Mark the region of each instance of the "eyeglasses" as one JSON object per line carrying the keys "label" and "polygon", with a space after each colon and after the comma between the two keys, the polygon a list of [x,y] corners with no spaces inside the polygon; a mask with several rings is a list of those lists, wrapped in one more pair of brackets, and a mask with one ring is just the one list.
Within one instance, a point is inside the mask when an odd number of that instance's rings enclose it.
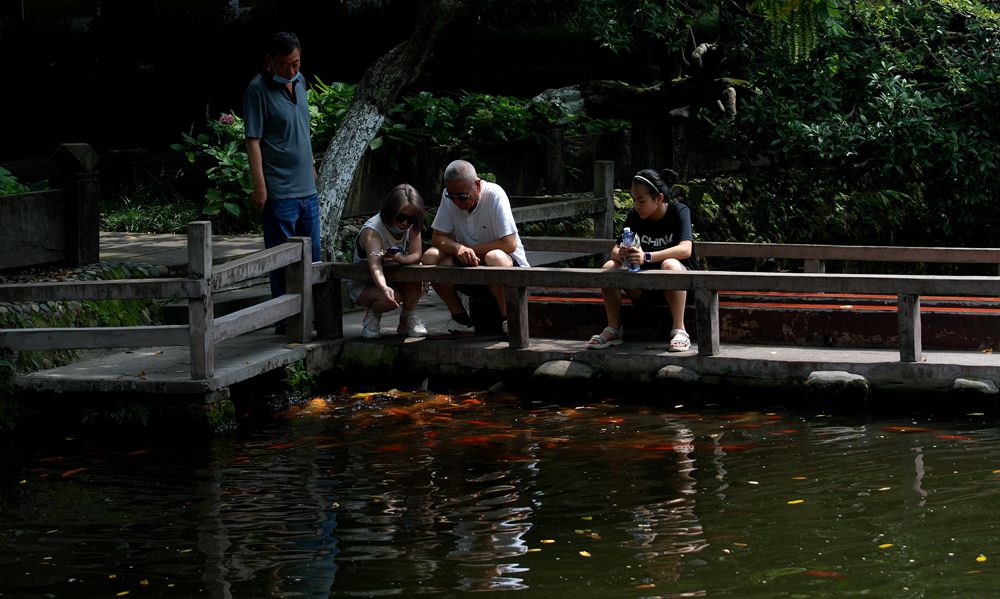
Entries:
{"label": "eyeglasses", "polygon": [[395,221],[401,223],[416,224],[418,217],[417,215],[410,215],[403,213],[396,214]]}
{"label": "eyeglasses", "polygon": [[454,202],[459,203],[466,201],[470,198],[470,193],[455,193],[453,194],[445,191],[445,197]]}

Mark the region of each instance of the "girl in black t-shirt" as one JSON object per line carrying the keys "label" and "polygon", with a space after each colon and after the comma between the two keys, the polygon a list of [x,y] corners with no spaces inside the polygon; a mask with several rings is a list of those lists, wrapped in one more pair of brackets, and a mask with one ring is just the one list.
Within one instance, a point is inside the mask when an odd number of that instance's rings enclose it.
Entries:
{"label": "girl in black t-shirt", "polygon": [[[636,174],[631,185],[633,208],[627,215],[625,223],[636,235],[637,245],[626,250],[618,243],[612,250],[612,259],[605,263],[604,269],[625,268],[625,262],[638,263],[643,270],[657,270],[682,271],[696,268],[689,208],[684,204],[666,202],[671,186],[677,179],[677,173],[669,169],[659,172],[653,169],[645,169]],[[622,298],[620,289],[602,288],[608,324],[602,332],[591,337],[587,347],[591,349],[601,349],[623,343],[623,329],[621,325],[621,308]],[[689,351],[692,344],[683,324],[687,290],[671,290],[663,292],[668,303],[673,323],[668,350],[674,352]],[[632,300],[639,300],[642,295],[641,290],[626,290]]]}

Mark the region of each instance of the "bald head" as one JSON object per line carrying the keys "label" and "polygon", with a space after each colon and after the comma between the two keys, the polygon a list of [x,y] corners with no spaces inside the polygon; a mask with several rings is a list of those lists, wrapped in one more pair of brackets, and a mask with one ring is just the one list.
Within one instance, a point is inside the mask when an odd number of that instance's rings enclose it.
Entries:
{"label": "bald head", "polygon": [[455,160],[448,165],[444,172],[444,181],[446,185],[449,183],[459,183],[468,184],[477,180],[478,178],[475,168],[472,164],[464,160]]}

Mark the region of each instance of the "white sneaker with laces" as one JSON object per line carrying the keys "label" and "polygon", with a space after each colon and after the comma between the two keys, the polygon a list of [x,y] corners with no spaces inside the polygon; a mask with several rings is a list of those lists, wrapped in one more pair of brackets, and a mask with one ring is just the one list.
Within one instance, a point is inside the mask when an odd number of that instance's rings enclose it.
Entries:
{"label": "white sneaker with laces", "polygon": [[381,319],[381,315],[375,313],[369,309],[364,316],[362,323],[362,329],[361,333],[362,337],[371,339],[380,337]]}
{"label": "white sneaker with laces", "polygon": [[412,312],[403,311],[400,316],[400,321],[396,331],[408,337],[422,337],[427,335],[427,329],[423,322]]}

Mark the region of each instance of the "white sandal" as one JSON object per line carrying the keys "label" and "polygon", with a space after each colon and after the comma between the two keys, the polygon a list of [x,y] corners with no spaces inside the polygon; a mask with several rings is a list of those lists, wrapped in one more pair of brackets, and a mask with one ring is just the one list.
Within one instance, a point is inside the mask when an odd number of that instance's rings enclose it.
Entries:
{"label": "white sandal", "polygon": [[670,333],[671,337],[668,349],[671,352],[683,352],[691,350],[691,343],[689,335],[685,329],[673,329]]}
{"label": "white sandal", "polygon": [[623,342],[623,326],[616,329],[609,326],[604,328],[600,334],[592,335],[587,345],[588,349],[604,349],[613,345],[621,345]]}

